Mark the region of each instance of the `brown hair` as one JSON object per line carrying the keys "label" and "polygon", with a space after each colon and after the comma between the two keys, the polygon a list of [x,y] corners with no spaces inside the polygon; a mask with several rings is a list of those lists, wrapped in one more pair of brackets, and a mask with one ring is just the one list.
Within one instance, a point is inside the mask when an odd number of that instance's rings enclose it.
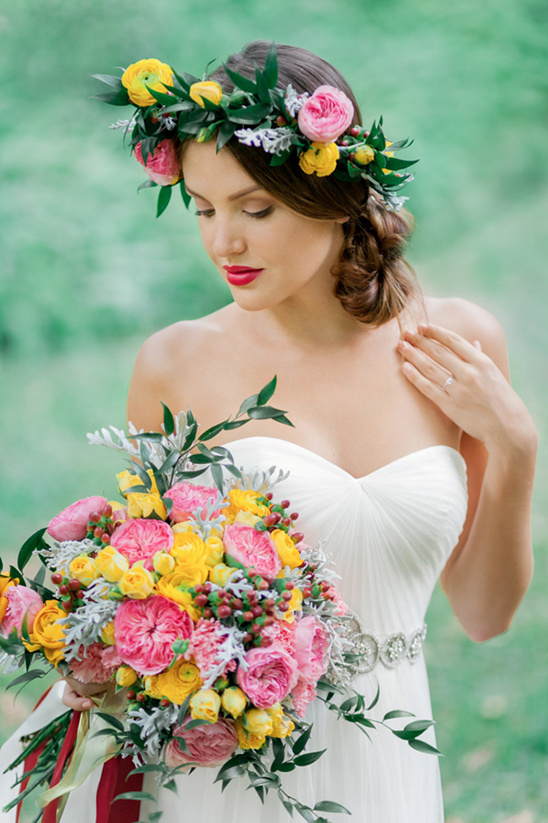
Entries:
{"label": "brown hair", "polygon": [[[321,219],[349,218],[343,225],[345,238],[339,262],[331,269],[336,280],[334,292],[346,310],[364,324],[379,325],[398,315],[419,292],[414,272],[403,258],[404,243],[412,230],[413,222],[411,215],[403,210],[397,213],[387,211],[382,201],[365,180],[350,183],[338,181],[333,175],[322,177],[302,173],[296,157],[292,156],[280,167],[269,166],[271,157],[260,148],[248,147],[232,139],[225,146],[237,161],[258,184],[286,206],[307,217]],[[279,76],[278,85],[284,87],[291,84],[298,93],[311,93],[320,85],[331,85],[343,91],[353,103],[355,112],[352,125],[361,125],[361,113],[353,92],[344,78],[331,64],[307,50],[289,45],[277,44]],[[270,46],[269,42],[253,41],[225,61],[229,68],[249,78],[254,78],[255,64],[263,65]],[[225,92],[231,92],[234,87],[221,65],[210,77],[221,85]]]}

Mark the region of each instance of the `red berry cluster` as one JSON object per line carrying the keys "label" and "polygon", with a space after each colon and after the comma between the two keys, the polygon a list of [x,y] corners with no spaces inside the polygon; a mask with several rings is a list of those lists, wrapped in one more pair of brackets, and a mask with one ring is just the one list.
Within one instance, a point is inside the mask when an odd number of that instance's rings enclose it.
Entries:
{"label": "red berry cluster", "polygon": [[317,600],[317,599],[332,600],[334,596],[330,591],[332,584],[325,580],[315,578],[317,567],[313,565],[308,565],[304,570],[304,577],[306,584],[303,590],[303,598]]}
{"label": "red berry cluster", "polygon": [[53,574],[51,579],[54,584],[59,586],[59,592],[61,596],[61,606],[66,612],[70,612],[79,606],[83,605],[83,600],[85,588],[81,582],[75,578],[69,578],[58,572]]}
{"label": "red berry cluster", "polygon": [[100,512],[95,512],[91,514],[88,523],[88,529],[86,537],[94,542],[99,547],[110,543],[110,539],[115,527],[112,517],[113,512],[112,508],[109,504]]}
{"label": "red berry cluster", "polygon": [[[263,516],[255,525],[255,529],[259,531],[272,531],[275,529],[280,529],[289,533],[290,528],[300,515],[296,512],[287,514],[286,510],[290,507],[290,500],[283,500],[278,504],[271,504],[273,495],[270,492],[257,499],[257,504],[269,506],[269,513]],[[296,543],[300,542],[304,536],[300,533],[292,533],[288,536]]]}

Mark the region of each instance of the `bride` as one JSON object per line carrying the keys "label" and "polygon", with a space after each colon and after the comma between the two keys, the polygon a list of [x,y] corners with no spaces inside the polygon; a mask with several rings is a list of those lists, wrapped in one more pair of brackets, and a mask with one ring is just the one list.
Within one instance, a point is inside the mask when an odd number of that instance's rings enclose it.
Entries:
{"label": "bride", "polygon": [[[199,320],[178,322],[150,337],[139,353],[129,393],[128,418],[139,428],[158,429],[162,421],[161,400],[175,411],[190,406],[204,428],[232,414],[242,400],[277,374],[276,405],[286,410],[295,428],[281,428],[274,420],[249,423],[245,436],[228,443],[238,466],[267,468],[274,464],[291,472],[279,490],[300,513],[303,532],[312,540],[325,540],[341,576],[341,594],[379,643],[415,640],[415,656],[381,660],[357,677],[355,688],[367,695],[380,683],[381,704],[429,717],[430,701],[422,649],[424,615],[438,576],[463,630],[477,643],[506,631],[531,578],[532,558],[529,518],[536,450],[536,430],[522,402],[509,385],[504,333],[489,312],[464,300],[424,298],[402,253],[412,220],[364,178],[348,183],[317,164],[315,173],[292,157],[275,167],[263,148],[244,144],[233,136],[218,153],[214,140],[184,140],[179,149],[186,192],[193,198],[204,249],[232,293],[233,303]],[[315,722],[315,749],[330,744],[326,755],[288,784],[304,802],[327,798],[344,804],[363,823],[439,823],[443,818],[437,759],[412,750],[380,731],[370,743],[363,734],[314,708],[306,717]],[[213,782],[215,771],[202,769],[180,779],[179,797],[166,792],[159,803],[168,820],[281,823],[289,818],[274,795],[264,804],[233,781],[223,795]],[[353,126],[361,123],[358,105],[346,81],[329,63],[303,49],[278,45],[279,87],[312,94],[322,85],[343,92],[354,108]],[[266,58],[269,44],[254,42],[227,61],[228,68],[250,78]],[[75,709],[88,709],[94,687],[67,682],[64,703]],[[209,78],[228,93],[234,86],[222,67]]]}

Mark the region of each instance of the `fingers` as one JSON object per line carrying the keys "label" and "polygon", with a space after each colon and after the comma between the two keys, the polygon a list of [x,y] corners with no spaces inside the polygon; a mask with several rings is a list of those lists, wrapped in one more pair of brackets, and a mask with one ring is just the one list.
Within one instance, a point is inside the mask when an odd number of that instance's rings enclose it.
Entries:
{"label": "fingers", "polygon": [[407,378],[421,393],[441,407],[443,405],[443,401],[447,399],[447,395],[445,390],[440,383],[434,381],[424,376],[421,372],[413,363],[406,361],[403,365],[403,372]]}
{"label": "fingers", "polygon": [[418,326],[419,336],[437,341],[466,362],[477,362],[479,351],[481,351],[481,346],[477,347],[470,343],[457,333],[436,325],[430,324],[422,324]]}
{"label": "fingers", "polygon": [[444,385],[448,379],[452,376],[452,372],[449,366],[444,367],[420,348],[406,341],[401,341],[398,345],[398,351],[404,357],[406,361],[410,363],[425,377],[440,387]]}
{"label": "fingers", "polygon": [[67,683],[64,690],[62,701],[67,707],[77,711],[85,711],[93,708],[94,704],[91,698],[80,695]]}

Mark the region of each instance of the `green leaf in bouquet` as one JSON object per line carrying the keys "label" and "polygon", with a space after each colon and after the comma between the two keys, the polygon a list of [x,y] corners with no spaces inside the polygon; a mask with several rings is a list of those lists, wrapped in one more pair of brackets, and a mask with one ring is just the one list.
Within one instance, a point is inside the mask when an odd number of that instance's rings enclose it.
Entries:
{"label": "green leaf in bouquet", "polygon": [[264,406],[253,406],[247,410],[248,416],[253,419],[269,419],[273,418],[275,419],[287,413],[271,406],[262,405]]}
{"label": "green leaf in bouquet", "polygon": [[215,463],[211,463],[211,473],[213,477],[215,483],[219,491],[223,492],[223,474],[221,466]]}
{"label": "green leaf in bouquet", "polygon": [[127,90],[122,88],[118,91],[106,92],[95,95],[91,98],[113,105],[121,106],[128,105],[130,102]]}
{"label": "green leaf in bouquet", "polygon": [[152,487],[152,482],[150,477],[143,467],[135,461],[131,461],[131,465],[136,474],[138,474],[141,479],[146,490],[150,491]]}
{"label": "green leaf in bouquet", "polygon": [[427,754],[432,754],[440,756],[444,755],[436,748],[425,742],[421,740],[414,739],[409,742],[409,746],[414,749],[420,752]]}
{"label": "green leaf in bouquet", "polygon": [[12,656],[17,655],[21,652],[21,645],[15,629],[7,639],[0,634],[0,649],[4,652]]}
{"label": "green leaf in bouquet", "polygon": [[215,425],[209,428],[202,433],[199,438],[200,441],[204,441],[210,439],[214,437],[222,431],[225,427],[225,425],[228,421],[223,422]]}
{"label": "green leaf in bouquet", "polygon": [[242,477],[242,472],[234,465],[229,463],[227,464],[223,464],[223,467],[227,470],[234,476],[237,478],[241,479]]}
{"label": "green leaf in bouquet", "polygon": [[169,436],[174,433],[175,429],[175,424],[174,417],[171,411],[167,405],[162,402],[163,412],[163,420],[165,432],[166,435]]}
{"label": "green leaf in bouquet", "polygon": [[382,721],[385,721],[396,718],[407,717],[413,717],[414,715],[410,712],[402,710],[392,710],[385,714]]}
{"label": "green leaf in bouquet", "polygon": [[36,551],[47,546],[46,541],[42,538],[47,529],[45,527],[33,533],[23,544],[19,552],[17,562],[22,571],[23,570],[35,551]]}
{"label": "green leaf in bouquet", "polygon": [[9,568],[9,573],[10,579],[15,580],[22,582],[24,581],[24,576],[22,572],[18,568],[11,564]]}
{"label": "green leaf in bouquet", "polygon": [[97,710],[96,715],[102,718],[106,722],[113,727],[122,732],[126,731],[124,725],[116,716],[101,712]]}
{"label": "green leaf in bouquet", "polygon": [[256,404],[260,406],[264,406],[273,395],[276,388],[277,382],[277,375],[274,376],[261,390],[258,394]]}
{"label": "green leaf in bouquet", "polygon": [[368,711],[372,710],[376,705],[379,699],[380,695],[380,686],[377,682],[377,688],[376,693],[373,699],[367,708]]}
{"label": "green leaf in bouquet", "polygon": [[211,722],[207,720],[201,719],[190,720],[186,725],[185,723],[185,731],[197,727],[205,725],[211,725]]}
{"label": "green leaf in bouquet", "polygon": [[48,673],[44,670],[38,669],[40,670],[35,669],[31,671],[27,671],[20,675],[12,681],[7,685],[6,690],[13,688],[19,685],[25,685],[30,682],[43,677]]}
{"label": "green leaf in bouquet", "polygon": [[293,771],[296,767],[296,765],[294,761],[287,761],[283,763],[278,767],[277,771],[284,772],[289,772]]}
{"label": "green leaf in bouquet", "polygon": [[309,765],[317,761],[328,749],[324,749],[318,751],[302,754],[294,758],[295,765],[300,767]]}
{"label": "green leaf in bouquet", "polygon": [[259,396],[258,394],[254,394],[244,400],[240,406],[236,417],[238,417],[242,414],[246,413],[249,409],[256,406],[258,402]]}
{"label": "green leaf in bouquet", "polygon": [[284,807],[287,813],[293,818],[293,805],[283,794],[281,790],[278,793],[278,797],[280,801]]}
{"label": "green leaf in bouquet", "polygon": [[413,721],[405,726],[405,730],[411,732],[415,732],[419,734],[423,732],[427,729],[434,725],[435,725],[435,721],[430,719],[424,720],[417,720]]}
{"label": "green leaf in bouquet", "polygon": [[116,90],[120,90],[123,86],[121,78],[116,76],[111,75],[97,74],[92,74],[91,77],[98,80]]}
{"label": "green leaf in bouquet", "polygon": [[157,205],[157,210],[156,217],[158,218],[164,212],[168,205],[170,201],[172,193],[172,186],[160,186]]}
{"label": "green leaf in bouquet", "polygon": [[114,798],[113,803],[120,800],[148,800],[156,803],[156,797],[149,792],[143,791],[130,791],[118,795]]}
{"label": "green leaf in bouquet", "polygon": [[245,571],[245,566],[231,556],[226,553],[224,562],[228,566],[232,568],[237,568]]}
{"label": "green leaf in bouquet", "polygon": [[293,751],[295,755],[299,754],[303,751],[307,744],[310,738],[313,727],[311,724],[297,739],[293,745]]}
{"label": "green leaf in bouquet", "polygon": [[188,457],[193,464],[200,465],[205,465],[209,466],[213,462],[212,458],[206,455],[200,454],[193,454]]}
{"label": "green leaf in bouquet", "polygon": [[227,430],[232,430],[240,427],[244,425],[248,422],[250,421],[247,420],[235,420],[229,422],[225,424],[224,429]]}
{"label": "green leaf in bouquet", "polygon": [[317,803],[314,807],[313,811],[322,811],[350,815],[352,814],[347,808],[340,804],[332,801],[325,800]]}
{"label": "green leaf in bouquet", "polygon": [[303,818],[309,823],[317,823],[317,817],[310,808],[299,803],[296,803],[295,806],[296,809]]}

